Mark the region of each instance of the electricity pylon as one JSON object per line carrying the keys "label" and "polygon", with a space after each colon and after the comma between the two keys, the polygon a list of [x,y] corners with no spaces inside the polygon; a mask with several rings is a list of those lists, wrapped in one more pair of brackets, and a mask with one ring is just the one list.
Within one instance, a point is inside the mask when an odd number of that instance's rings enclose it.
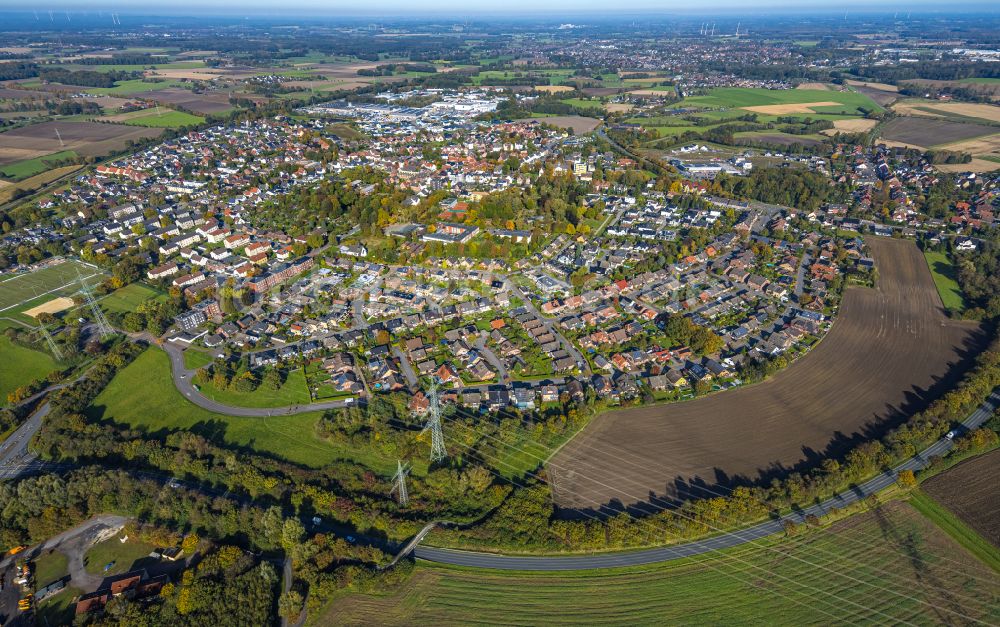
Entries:
{"label": "electricity pylon", "polygon": [[61,362],[63,358],[61,352],[48,330],[44,324],[40,324],[39,328],[46,341],[50,351],[56,360]]}
{"label": "electricity pylon", "polygon": [[406,478],[410,471],[409,465],[397,460],[397,471],[393,479],[394,484],[390,494],[396,492],[399,505],[405,507],[408,503],[408,494],[406,484]]}
{"label": "electricity pylon", "polygon": [[435,379],[428,391],[428,395],[430,403],[428,418],[424,431],[430,431],[431,437],[431,446],[430,459],[432,463],[441,461],[447,457],[447,451],[444,442],[443,433],[441,423],[441,413],[439,399],[437,393],[437,383]]}
{"label": "electricity pylon", "polygon": [[114,335],[114,331],[96,301],[90,288],[86,283],[82,275],[77,271],[78,275],[78,279],[87,304],[90,309],[99,330],[101,337],[104,338]]}

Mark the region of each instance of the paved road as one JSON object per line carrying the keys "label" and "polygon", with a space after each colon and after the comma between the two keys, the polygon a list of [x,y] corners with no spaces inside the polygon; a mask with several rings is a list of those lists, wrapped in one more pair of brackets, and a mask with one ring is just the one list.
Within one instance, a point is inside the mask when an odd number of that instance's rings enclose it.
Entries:
{"label": "paved road", "polygon": [[232,406],[217,402],[208,398],[195,388],[192,379],[196,371],[187,369],[184,364],[183,350],[167,342],[162,345],[170,359],[172,378],[175,386],[182,395],[189,401],[209,411],[227,415],[249,417],[263,417],[283,415],[290,415],[323,410],[348,407],[354,404],[355,400],[339,400],[272,408],[256,408]]}
{"label": "paved road", "polygon": [[503,363],[491,349],[486,344],[487,334],[480,334],[474,344],[475,350],[479,352],[482,356],[497,372],[501,383],[509,383],[510,379],[509,375]]}
{"label": "paved road", "polygon": [[505,286],[514,296],[519,298],[524,302],[524,306],[536,317],[541,320],[546,329],[557,339],[562,347],[576,361],[578,366],[583,373],[589,376],[591,373],[590,365],[573,343],[567,340],[553,323],[553,320],[542,315],[535,306],[531,299],[525,294],[521,290],[514,282],[504,276]]}
{"label": "paved road", "polygon": [[[809,515],[821,516],[836,508],[842,508],[863,499],[892,485],[901,471],[922,469],[928,465],[930,458],[946,454],[954,445],[950,439],[942,438],[916,455],[897,466],[848,491],[837,495],[823,502],[784,516],[780,519],[768,521],[737,531],[683,544],[625,553],[569,556],[510,556],[419,546],[414,549],[415,557],[426,560],[463,566],[510,570],[566,571],[641,565],[669,561],[733,547],[785,532],[783,524],[787,519],[801,525]],[[960,431],[975,429],[988,420],[1000,405],[1000,387],[997,387],[985,402],[964,420]]]}
{"label": "paved road", "polygon": [[394,356],[398,359],[405,377],[411,390],[416,390],[418,387],[418,378],[413,370],[408,357],[397,347],[393,345],[392,349]]}
{"label": "paved road", "polygon": [[811,254],[807,251],[804,253],[797,271],[796,279],[794,289],[794,293],[796,297],[796,302],[798,302],[803,293],[805,281],[806,268],[811,264]]}

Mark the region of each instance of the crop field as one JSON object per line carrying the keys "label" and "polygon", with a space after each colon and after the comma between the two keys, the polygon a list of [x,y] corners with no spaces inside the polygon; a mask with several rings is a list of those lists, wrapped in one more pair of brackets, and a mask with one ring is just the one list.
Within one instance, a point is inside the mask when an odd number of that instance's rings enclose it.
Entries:
{"label": "crop field", "polygon": [[69,260],[52,265],[24,274],[10,274],[0,277],[0,313],[7,312],[39,298],[44,302],[59,296],[72,294],[78,291],[77,278],[77,270],[85,277],[92,277],[87,282],[92,285],[99,281],[103,276],[100,270],[81,262]]}
{"label": "crop field", "polygon": [[191,126],[203,123],[206,119],[185,112],[168,110],[164,111],[149,111],[146,115],[133,117],[123,122],[125,124],[131,126],[135,126],[159,128],[179,128],[185,126]]}
{"label": "crop field", "polygon": [[984,340],[976,324],[948,320],[924,257],[912,242],[872,237],[867,239],[880,274],[879,288],[848,287],[838,316],[827,336],[809,353],[765,382],[689,401],[608,412],[596,418],[548,464],[556,505],[565,508],[600,508],[616,500],[628,506],[659,497],[682,499],[697,493],[698,485],[732,484],[735,480],[752,481],[785,473],[798,465],[808,465],[822,453],[840,454],[854,442],[876,436],[920,408],[955,381]]}
{"label": "crop field", "polygon": [[53,163],[74,159],[78,156],[73,150],[59,152],[14,163],[0,167],[0,176],[16,180],[22,180],[34,176],[51,168]]}
{"label": "crop field", "polygon": [[321,467],[338,459],[352,459],[376,471],[391,475],[396,463],[395,459],[381,457],[372,451],[334,445],[315,437],[314,431],[320,412],[274,417],[234,417],[210,412],[186,401],[172,382],[169,360],[165,352],[151,347],[117,375],[86,411],[94,419],[107,420],[156,433],[163,434],[182,429],[196,432],[222,445],[233,447],[242,447],[309,467]]}
{"label": "crop field", "polygon": [[887,122],[881,133],[881,137],[889,140],[927,148],[953,143],[993,134],[997,132],[996,128],[981,125],[937,119],[910,117],[900,117]]}
{"label": "crop field", "polygon": [[559,127],[572,129],[575,134],[580,135],[594,130],[603,122],[599,119],[581,116],[545,116],[538,118],[531,118],[548,125]]}
{"label": "crop field", "polygon": [[53,169],[17,182],[16,184],[4,181],[0,185],[0,203],[5,203],[10,201],[13,197],[15,191],[19,189],[29,191],[33,191],[38,189],[69,174],[79,170],[85,166],[82,165],[72,165]]}
{"label": "crop field", "polygon": [[738,138],[747,138],[757,142],[787,146],[795,144],[810,145],[816,145],[822,143],[820,136],[798,135],[769,131],[751,131],[734,134]]}
{"label": "crop field", "polygon": [[965,308],[964,298],[957,282],[954,265],[948,258],[946,254],[927,250],[925,257],[932,274],[933,279],[943,303],[948,310],[961,311]]}
{"label": "crop field", "polygon": [[174,88],[160,90],[148,97],[162,103],[171,103],[200,114],[217,114],[226,112],[234,108],[229,101],[229,96],[227,92],[208,91],[198,94],[186,89]]}
{"label": "crop field", "polygon": [[956,515],[995,547],[1000,549],[1000,501],[997,494],[997,482],[1000,475],[1000,450],[995,450],[984,455],[967,460],[924,482],[921,487],[927,493]]}
{"label": "crop field", "polygon": [[394,590],[377,596],[355,593],[340,597],[316,616],[310,616],[311,624],[366,625],[583,625],[623,624],[638,625],[779,625],[989,623],[1000,621],[1000,578],[906,504],[896,502],[800,537],[777,539],[680,562],[610,570],[557,573],[476,570],[419,562],[410,578]]}
{"label": "crop field", "polygon": [[[807,106],[810,111],[820,113],[860,114],[859,109],[878,110],[879,106],[869,98],[856,92],[843,91],[793,89],[787,90],[774,90],[750,88],[713,88],[707,95],[687,97],[683,100],[681,106],[692,106],[738,108],[748,109],[767,114],[801,113],[804,111],[779,109],[794,105]],[[760,107],[773,107],[775,110],[764,110]]]}
{"label": "crop field", "polygon": [[0,165],[47,155],[62,150],[73,150],[84,156],[94,156],[103,155],[113,150],[125,149],[128,141],[158,136],[163,130],[83,121],[51,121],[16,129],[0,134]]}

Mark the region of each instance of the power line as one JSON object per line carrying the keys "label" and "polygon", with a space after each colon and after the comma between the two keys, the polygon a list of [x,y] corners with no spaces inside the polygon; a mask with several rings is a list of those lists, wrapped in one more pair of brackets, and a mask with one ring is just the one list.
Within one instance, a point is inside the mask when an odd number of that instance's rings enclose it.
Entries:
{"label": "power line", "polygon": [[46,341],[50,351],[56,360],[57,361],[62,361],[63,357],[61,352],[48,330],[45,324],[39,323],[39,329],[43,335]]}
{"label": "power line", "polygon": [[[810,566],[819,568],[857,583],[866,585],[884,590],[899,597],[952,613],[974,622],[982,623],[984,622],[947,608],[938,608],[932,603],[867,582],[825,566],[812,563],[804,559],[760,543],[752,539],[748,539],[744,544],[757,547],[776,552],[780,555],[794,559]],[[745,533],[749,530],[728,531],[712,525],[706,522],[697,520],[679,510],[669,510],[675,514],[690,521],[700,523],[711,530],[722,534],[738,537]],[[622,490],[599,481],[594,480],[602,485],[633,499],[637,497]],[[534,453],[518,447],[511,447],[520,452],[542,461],[546,461]],[[639,523],[644,523],[645,519],[640,519],[626,512],[622,513]],[[540,480],[545,481],[535,473],[529,471],[527,474]],[[873,608],[865,608],[876,612],[887,618],[892,618]],[[666,507],[653,505],[654,508],[663,511],[669,511]],[[549,461],[548,466],[554,468],[560,468]],[[496,440],[493,436],[486,435],[486,437]],[[497,458],[490,456],[491,460]],[[493,473],[500,477],[499,473]]]}
{"label": "power line", "polygon": [[94,298],[92,291],[79,271],[77,270],[78,280],[85,298],[87,304],[90,309],[99,330],[101,337],[104,338],[114,335],[114,331]]}

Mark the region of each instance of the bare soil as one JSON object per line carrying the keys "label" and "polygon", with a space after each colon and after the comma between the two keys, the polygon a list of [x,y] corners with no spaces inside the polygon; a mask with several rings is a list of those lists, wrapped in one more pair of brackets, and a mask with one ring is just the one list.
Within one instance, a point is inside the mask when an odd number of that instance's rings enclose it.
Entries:
{"label": "bare soil", "polygon": [[841,103],[830,101],[818,101],[807,103],[797,103],[766,105],[749,106],[740,108],[753,112],[770,115],[802,114],[815,113],[814,107],[837,106]]}
{"label": "bare soil", "polygon": [[995,133],[997,129],[987,126],[929,118],[901,117],[889,121],[882,131],[881,136],[889,140],[928,148],[936,146],[958,142]]}
{"label": "bare soil", "polygon": [[230,110],[234,107],[229,102],[229,93],[221,91],[217,92],[209,91],[197,94],[189,90],[178,88],[169,88],[142,95],[144,99],[165,103],[174,104],[196,113],[205,114],[212,114]]}
{"label": "bare soil", "polygon": [[64,150],[74,150],[79,154],[85,156],[94,156],[107,154],[113,150],[126,148],[128,141],[157,136],[162,133],[163,129],[157,129],[91,122],[65,121],[51,121],[16,129],[0,134],[0,165]]}
{"label": "bare soil", "polygon": [[572,129],[574,133],[578,135],[589,132],[597,128],[602,122],[601,120],[583,116],[549,116],[551,117],[533,118],[526,118],[520,121],[535,121],[553,126]]}
{"label": "bare soil", "polygon": [[556,505],[569,510],[648,509],[649,502],[681,500],[705,493],[699,488],[765,481],[817,463],[823,455],[839,455],[861,441],[877,437],[950,387],[965,369],[984,340],[977,325],[947,319],[923,255],[911,241],[867,238],[881,276],[878,289],[848,287],[839,315],[828,335],[807,355],[766,382],[685,402],[608,412],[600,416],[553,458],[548,466]]}
{"label": "bare soil", "polygon": [[954,513],[963,521],[996,547],[1000,548],[1000,491],[998,491],[998,477],[1000,477],[1000,450],[995,450],[984,455],[966,461],[922,483],[922,489]]}

